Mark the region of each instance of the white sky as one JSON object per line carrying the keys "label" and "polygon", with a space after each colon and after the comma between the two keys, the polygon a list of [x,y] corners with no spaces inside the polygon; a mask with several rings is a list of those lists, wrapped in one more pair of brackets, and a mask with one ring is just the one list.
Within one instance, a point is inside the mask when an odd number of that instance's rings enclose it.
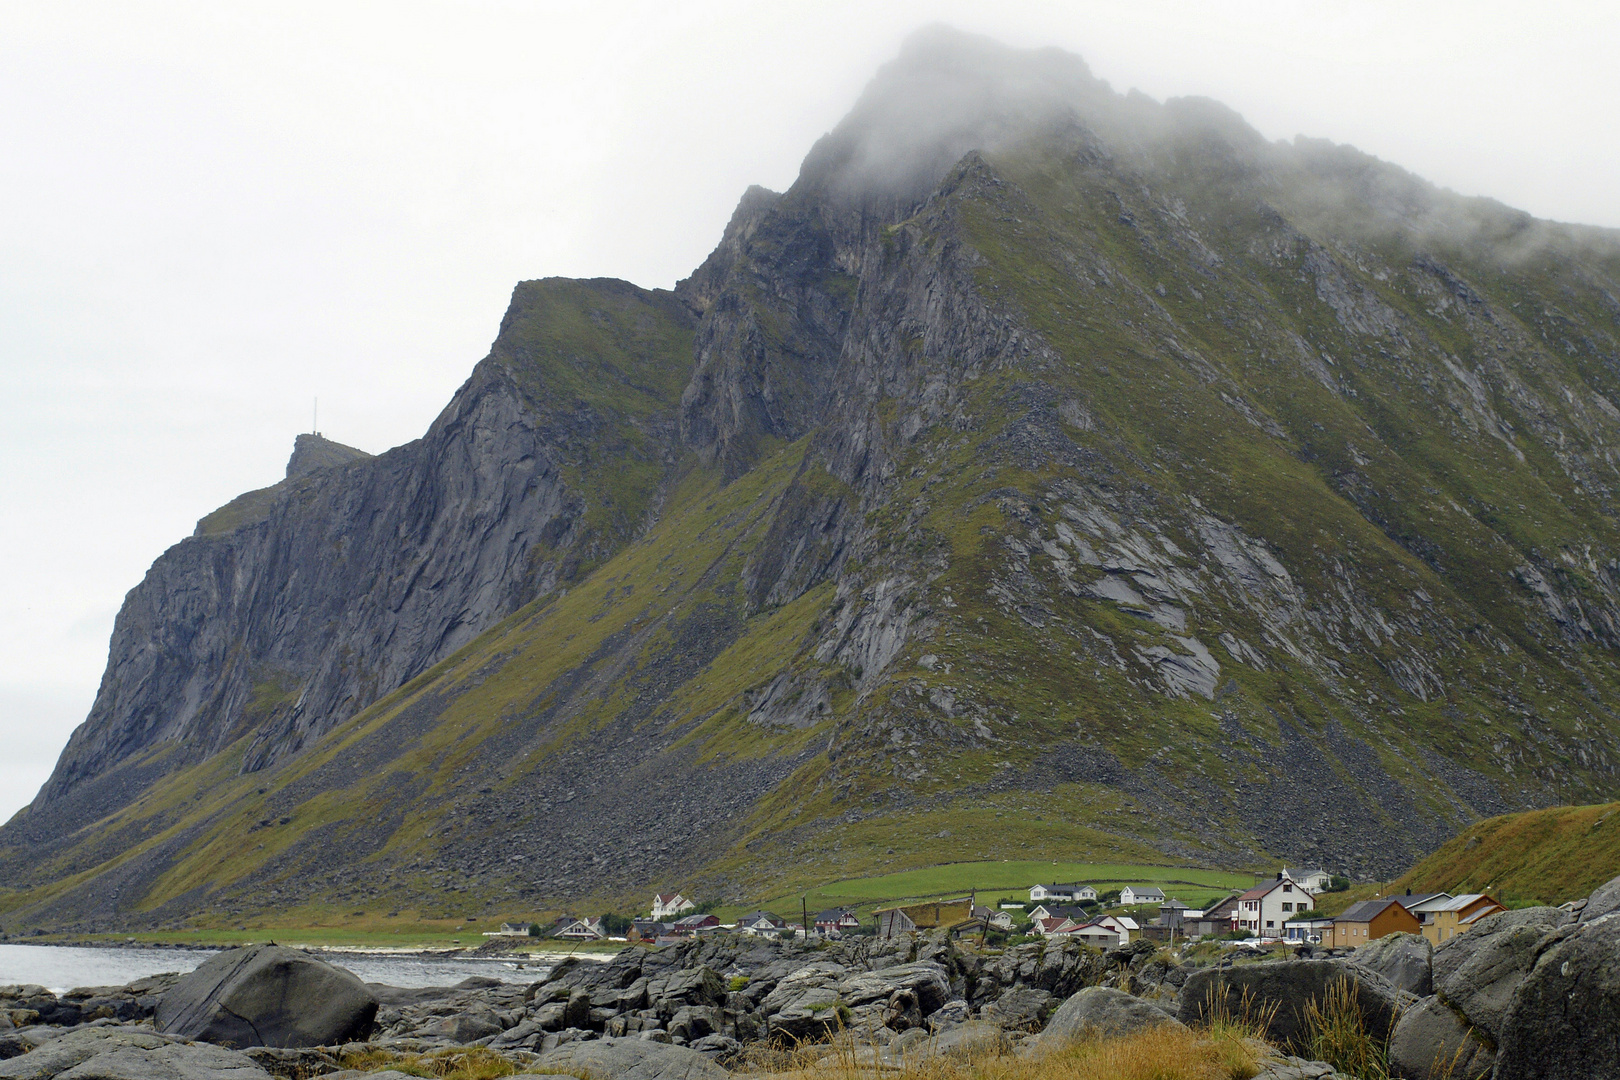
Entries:
{"label": "white sky", "polygon": [[0,819],[29,801],[94,697],[116,608],[156,556],[234,494],[276,481],[317,394],[326,435],[374,452],[418,436],[487,349],[515,281],[549,275],[618,277],[666,288],[702,261],[747,183],[786,188],[811,142],[834,124],[911,29],[940,20],[1019,44],[1068,47],[1119,90],[1218,97],[1273,139],[1303,133],[1350,143],[1463,193],[1488,194],[1541,216],[1620,227],[1620,3],[1184,2],[1130,0],[751,3],[741,0],[563,3],[169,3],[0,0],[0,747]]}

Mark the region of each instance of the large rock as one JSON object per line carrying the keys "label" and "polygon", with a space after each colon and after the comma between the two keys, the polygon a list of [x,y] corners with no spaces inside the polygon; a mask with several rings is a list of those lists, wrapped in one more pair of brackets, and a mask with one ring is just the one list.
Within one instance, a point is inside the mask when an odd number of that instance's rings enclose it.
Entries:
{"label": "large rock", "polygon": [[376,997],[355,975],[301,951],[273,945],[258,945],[219,953],[181,980],[164,997],[154,1018],[159,1031],[233,1047],[267,1046],[294,1047],[341,1044],[368,1031],[379,1007]]}
{"label": "large rock", "polygon": [[1620,877],[1616,877],[1594,891],[1579,914],[1579,921],[1584,923],[1593,922],[1605,915],[1620,909]]}
{"label": "large rock", "polygon": [[1403,1012],[1389,1043],[1390,1073],[1406,1080],[1476,1080],[1489,1074],[1495,1062],[1495,1051],[1459,1015],[1436,996],[1430,996]]}
{"label": "large rock", "polygon": [[529,1067],[549,1071],[559,1071],[606,1080],[727,1080],[730,1074],[705,1054],[686,1048],[639,1038],[607,1038],[598,1040],[571,1042],[545,1052]]}
{"label": "large rock", "polygon": [[888,1001],[896,992],[908,991],[915,995],[918,1009],[922,1017],[930,1016],[951,998],[951,990],[943,969],[935,963],[913,963],[850,975],[837,985],[838,994],[846,1004],[853,1007],[877,1001]]}
{"label": "large rock", "polygon": [[1521,981],[1535,964],[1544,940],[1560,926],[1569,924],[1569,913],[1553,908],[1533,908],[1499,913],[1479,921],[1476,927],[1442,944],[1434,953],[1434,988],[1442,1000],[1460,1013],[1465,1022],[1482,1031],[1492,1043],[1498,1039],[1502,1021]]}
{"label": "large rock", "polygon": [[1271,1042],[1300,1052],[1307,1042],[1306,1009],[1312,1001],[1322,1006],[1330,989],[1346,980],[1352,985],[1365,1028],[1377,1039],[1388,1039],[1402,1006],[1401,992],[1373,972],[1334,960],[1288,960],[1200,970],[1189,976],[1181,991],[1178,1018],[1187,1025],[1202,1023],[1222,1006],[1237,1013],[1246,999],[1258,1008],[1276,1007],[1266,1034]]}
{"label": "large rock", "polygon": [[1497,1080],[1614,1080],[1620,1077],[1620,912],[1589,923],[1585,922],[1556,930],[1545,942],[1532,970],[1524,977],[1502,1021],[1498,1043]]}
{"label": "large rock", "polygon": [[42,1044],[28,1054],[0,1062],[0,1078],[7,1080],[215,1080],[270,1080],[270,1074],[243,1054],[215,1046],[184,1044],[149,1031],[108,1026],[82,1028]]}
{"label": "large rock", "polygon": [[1499,936],[1526,929],[1544,935],[1573,920],[1568,912],[1552,907],[1537,907],[1501,912],[1481,919],[1470,929],[1441,944],[1433,953],[1432,964],[1434,987],[1439,992],[1457,971],[1474,959],[1475,955],[1491,946]]}
{"label": "large rock", "polygon": [[838,988],[847,972],[842,965],[829,962],[818,962],[804,966],[781,978],[760,1004],[760,1010],[766,1017],[771,1034],[794,1039],[801,1039],[818,1036],[836,1028],[843,1022],[837,1007],[842,1004]]}
{"label": "large rock", "polygon": [[1057,998],[1045,990],[1028,986],[1014,986],[981,1010],[981,1017],[1011,1031],[1038,1031],[1043,1027],[1057,1004]]}
{"label": "large rock", "polygon": [[1433,946],[1422,934],[1403,933],[1388,934],[1356,948],[1349,958],[1350,962],[1379,974],[1397,988],[1421,997],[1433,993],[1432,962]]}
{"label": "large rock", "polygon": [[1084,989],[1064,1001],[1051,1018],[1040,1037],[1043,1047],[1087,1037],[1120,1037],[1151,1027],[1169,1024],[1179,1028],[1185,1025],[1161,1008],[1135,996],[1113,988],[1097,986]]}

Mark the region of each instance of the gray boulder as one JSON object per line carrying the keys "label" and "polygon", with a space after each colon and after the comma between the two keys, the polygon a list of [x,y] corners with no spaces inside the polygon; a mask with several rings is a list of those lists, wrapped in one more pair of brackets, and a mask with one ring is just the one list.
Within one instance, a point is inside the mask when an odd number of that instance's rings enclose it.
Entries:
{"label": "gray boulder", "polygon": [[843,965],[827,962],[817,962],[802,967],[781,978],[759,1006],[772,1034],[798,1039],[816,1037],[836,1028],[842,1021],[837,1008],[842,1003],[838,987],[847,973]]}
{"label": "gray boulder", "polygon": [[1306,1008],[1312,1002],[1322,1005],[1333,986],[1347,981],[1353,988],[1365,1028],[1377,1039],[1388,1039],[1403,1004],[1403,994],[1381,977],[1365,969],[1335,960],[1289,960],[1199,970],[1188,977],[1180,996],[1178,1020],[1190,1025],[1203,1023],[1222,1007],[1237,1012],[1246,998],[1257,1008],[1276,1007],[1267,1032],[1269,1042],[1301,1052],[1307,1041]]}
{"label": "gray boulder", "polygon": [[1389,1048],[1390,1071],[1394,1075],[1410,1080],[1476,1080],[1489,1074],[1495,1062],[1496,1052],[1459,1015],[1436,996],[1429,996],[1403,1013],[1391,1037]]}
{"label": "gray boulder", "polygon": [[1397,988],[1421,997],[1433,993],[1432,962],[1433,946],[1423,935],[1401,932],[1375,939],[1355,949],[1349,958],[1350,962],[1379,974]]}
{"label": "gray boulder", "polygon": [[1525,928],[1544,935],[1573,920],[1569,913],[1558,908],[1538,907],[1501,912],[1478,921],[1473,928],[1443,943],[1434,950],[1432,961],[1434,987],[1439,991],[1455,973],[1493,942],[1497,936]]}
{"label": "gray boulder", "polygon": [[1535,964],[1544,940],[1560,926],[1568,924],[1568,913],[1554,908],[1535,908],[1499,913],[1481,920],[1476,927],[1446,942],[1434,953],[1434,980],[1436,993],[1473,1027],[1481,1030],[1489,1041],[1497,1042],[1502,1022],[1519,984]]}
{"label": "gray boulder", "polygon": [[707,1055],[694,1050],[638,1037],[572,1042],[544,1052],[528,1067],[549,1071],[561,1071],[608,1080],[727,1080],[730,1074]]}
{"label": "gray boulder", "polygon": [[921,1017],[927,1017],[944,1005],[952,996],[949,984],[943,969],[935,963],[913,963],[849,975],[837,985],[838,994],[846,1004],[853,1007],[879,1001],[888,1001],[898,992],[907,991],[914,995]]}
{"label": "gray boulder", "polygon": [[1142,999],[1113,988],[1097,986],[1084,989],[1064,1001],[1051,1018],[1040,1037],[1041,1045],[1055,1045],[1089,1036],[1112,1037],[1124,1036],[1146,1028],[1169,1024],[1179,1028],[1185,1025],[1164,1010]]}
{"label": "gray boulder", "polygon": [[1257,1062],[1259,1070],[1251,1080],[1356,1080],[1337,1071],[1329,1064],[1286,1055],[1272,1055]]}
{"label": "gray boulder", "polygon": [[255,1046],[302,1047],[340,1044],[367,1032],[378,1010],[378,999],[355,975],[303,952],[274,945],[259,945],[225,951],[209,959],[166,993],[156,1012],[155,1023],[160,1032],[239,1048]]}
{"label": "gray boulder", "polygon": [[98,1055],[65,1072],[56,1074],[55,1080],[267,1080],[271,1075],[241,1053],[218,1046],[202,1044],[172,1044],[150,1050],[133,1047],[125,1047]]}
{"label": "gray boulder", "polygon": [[417,1037],[440,1040],[456,1045],[469,1045],[481,1039],[500,1034],[503,1029],[491,1010],[479,1009],[444,1017],[416,1031]]}
{"label": "gray boulder", "polygon": [[930,1057],[963,1058],[978,1058],[990,1055],[999,1055],[1010,1051],[1012,1044],[1007,1033],[999,1024],[981,1020],[970,1020],[952,1026],[924,1040],[899,1048],[897,1054],[906,1063]]}
{"label": "gray boulder", "polygon": [[982,1018],[995,1023],[1007,1030],[1038,1031],[1043,1027],[1057,1004],[1057,998],[1045,990],[1028,986],[1015,986],[981,1009]]}
{"label": "gray boulder", "polygon": [[1620,910],[1620,877],[1616,877],[1594,891],[1579,914],[1579,922],[1592,922],[1613,911]]}
{"label": "gray boulder", "polygon": [[1524,976],[1500,1025],[1495,1080],[1613,1080],[1620,1077],[1620,912],[1594,921],[1571,925],[1554,932],[1545,942],[1532,970]]}
{"label": "gray boulder", "polygon": [[7,1080],[210,1080],[269,1080],[270,1074],[245,1055],[213,1046],[186,1045],[151,1031],[107,1026],[81,1028],[41,1044],[27,1054],[0,1062],[0,1078]]}

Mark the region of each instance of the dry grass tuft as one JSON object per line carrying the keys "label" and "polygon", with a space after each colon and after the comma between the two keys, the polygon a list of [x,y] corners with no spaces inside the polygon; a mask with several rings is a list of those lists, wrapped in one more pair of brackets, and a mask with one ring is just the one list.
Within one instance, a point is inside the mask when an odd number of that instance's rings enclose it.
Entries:
{"label": "dry grass tuft", "polygon": [[1314,1000],[1307,1003],[1304,1016],[1309,1034],[1308,1051],[1311,1058],[1329,1063],[1338,1070],[1364,1080],[1389,1080],[1387,1044],[1367,1031],[1354,984],[1348,978],[1333,982],[1320,1004]]}
{"label": "dry grass tuft", "polygon": [[379,1049],[340,1055],[340,1064],[343,1068],[370,1071],[394,1070],[408,1075],[439,1080],[489,1080],[516,1075],[525,1070],[496,1052],[482,1047],[453,1047],[422,1054],[405,1054]]}

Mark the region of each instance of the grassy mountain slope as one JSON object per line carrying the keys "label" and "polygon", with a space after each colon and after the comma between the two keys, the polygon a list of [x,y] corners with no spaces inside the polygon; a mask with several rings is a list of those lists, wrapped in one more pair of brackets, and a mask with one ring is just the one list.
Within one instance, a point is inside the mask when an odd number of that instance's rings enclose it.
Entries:
{"label": "grassy mountain slope", "polygon": [[1399,891],[1487,892],[1506,903],[1557,904],[1589,895],[1599,886],[1620,875],[1620,802],[1588,806],[1562,806],[1486,819],[1473,824],[1401,876],[1391,887]]}
{"label": "grassy mountain slope", "polygon": [[[1345,147],[1268,144],[1218,105],[1113,96],[1074,60],[1041,56],[1062,108],[1045,101],[1012,131],[982,118],[948,129],[942,172],[875,168],[891,120],[884,88],[927,70],[1021,70],[1021,55],[971,42],[897,61],[782,196],[751,191],[710,262],[673,296],[608,281],[522,285],[485,370],[517,386],[556,476],[559,511],[522,552],[529,599],[445,659],[281,759],[253,768],[251,731],[202,760],[130,758],[164,777],[31,849],[7,825],[5,924],[159,925],[277,911],[537,912],[568,906],[636,907],[655,885],[746,904],[825,883],[945,864],[1074,861],[1252,870],[1308,860],[1367,879],[1392,874],[1487,814],[1620,793],[1614,650],[1620,645],[1620,538],[1612,447],[1620,442],[1620,241],[1448,194]],[[512,467],[472,424],[457,447],[492,471]]]}

